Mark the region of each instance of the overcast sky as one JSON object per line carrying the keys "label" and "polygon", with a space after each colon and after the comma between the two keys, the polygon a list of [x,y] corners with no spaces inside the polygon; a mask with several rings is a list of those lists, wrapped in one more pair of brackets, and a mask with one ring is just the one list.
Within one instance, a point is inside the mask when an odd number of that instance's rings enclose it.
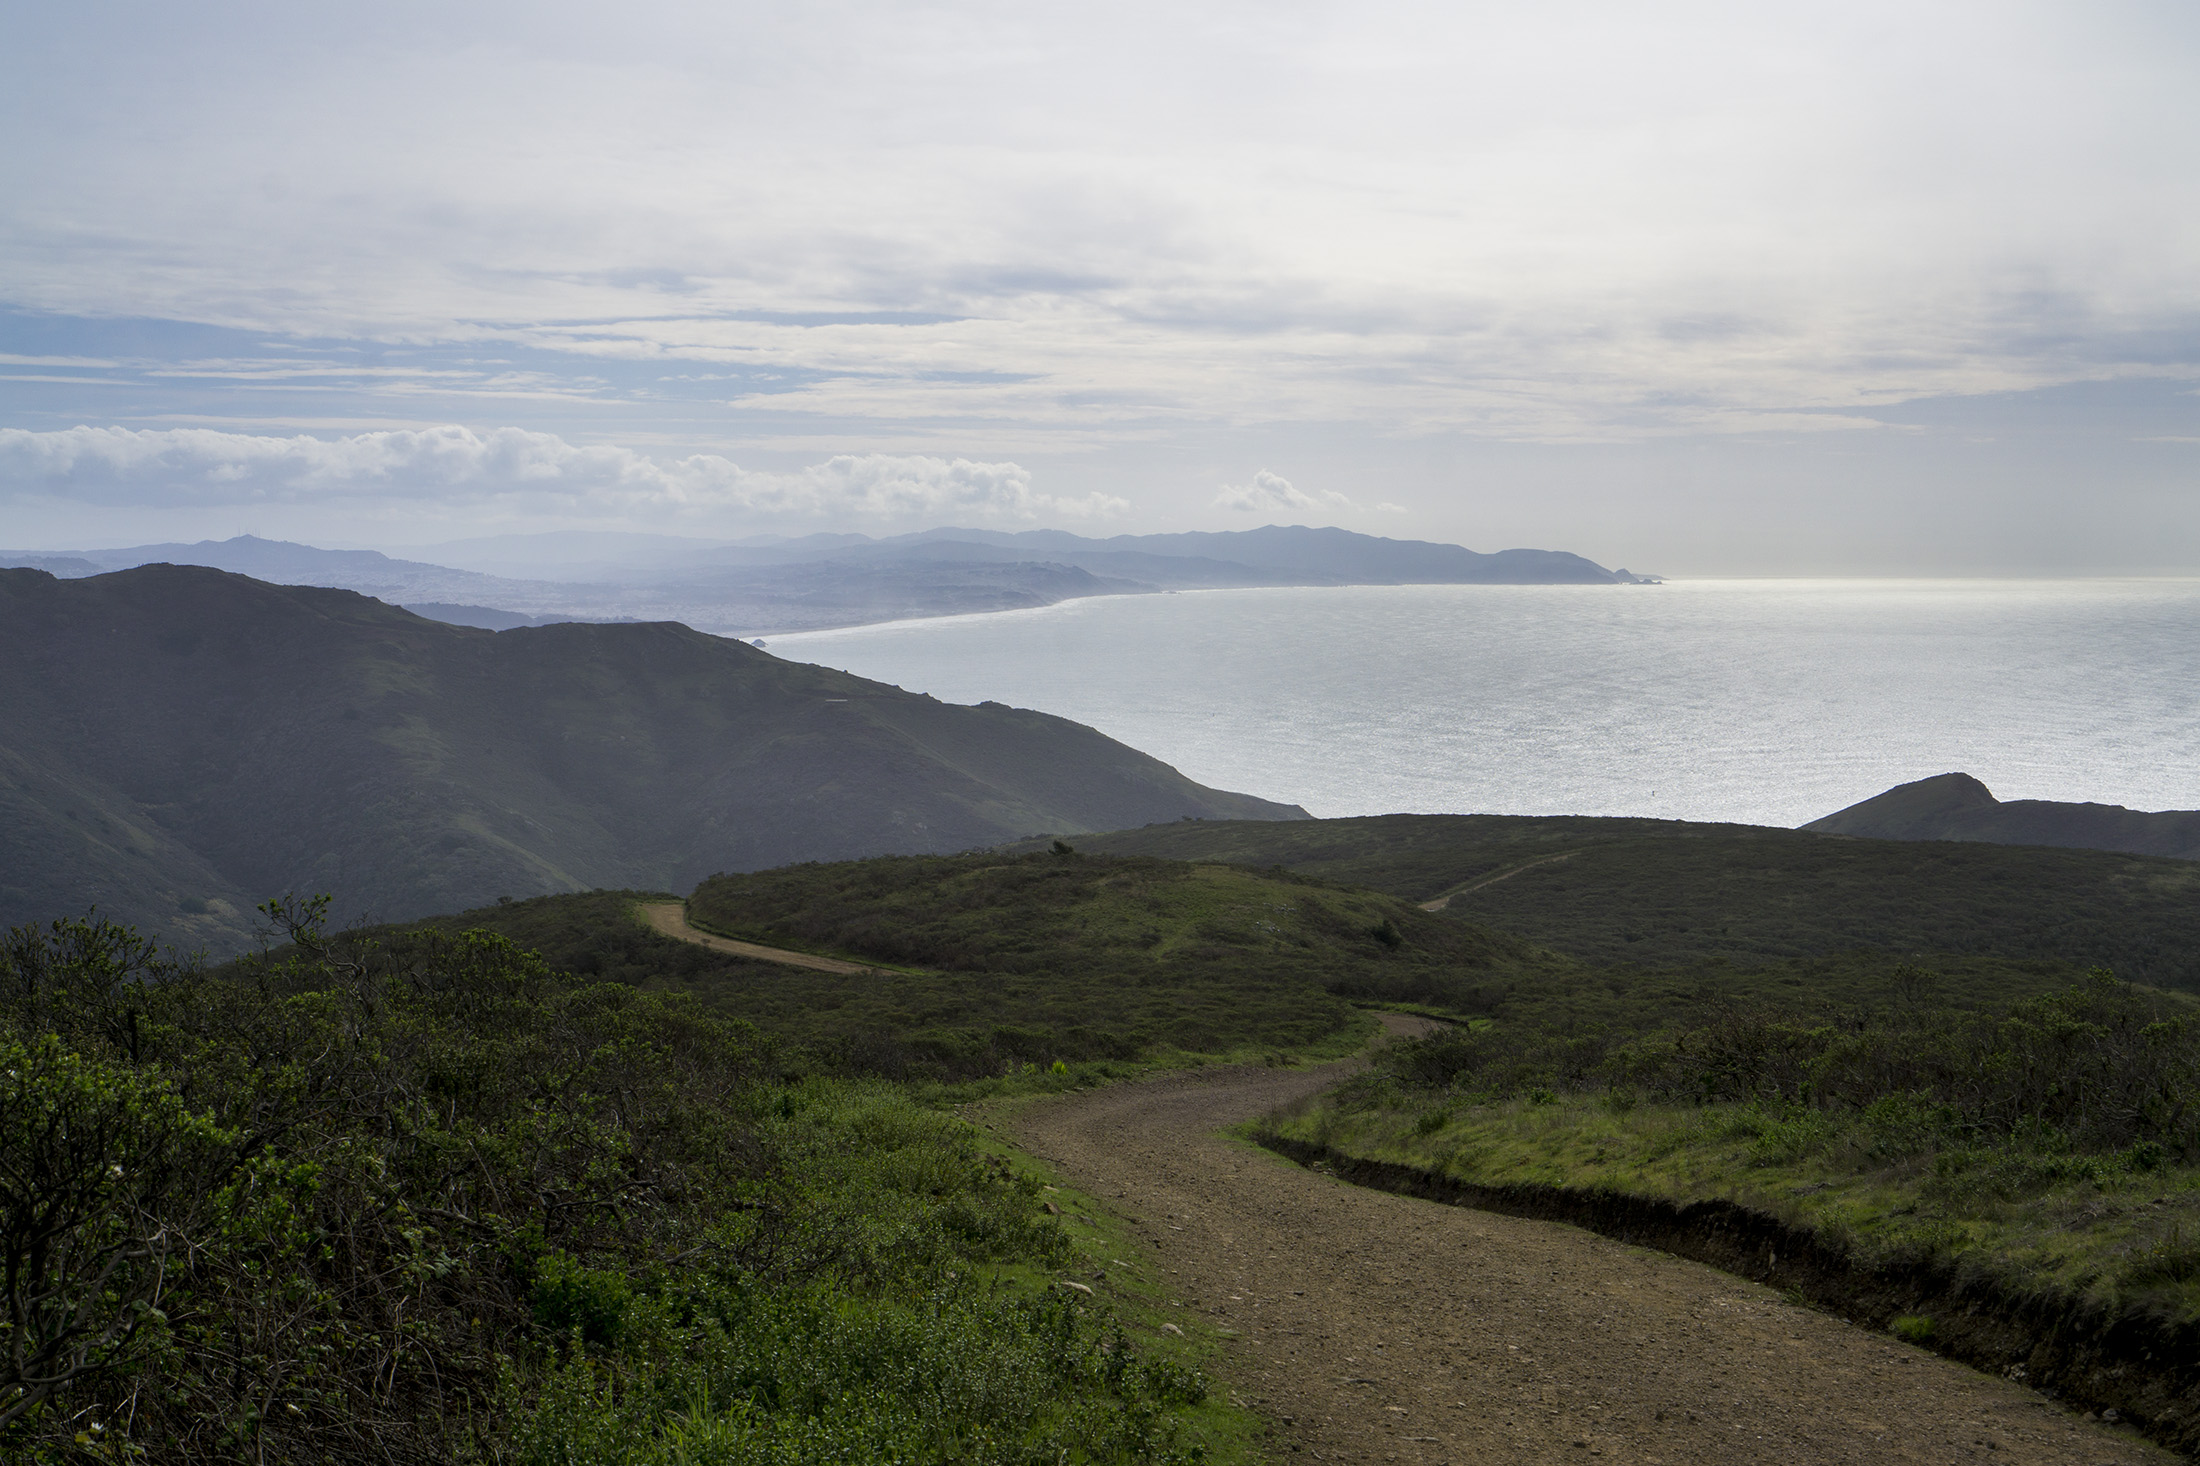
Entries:
{"label": "overcast sky", "polygon": [[2200,8],[2187,3],[1490,4],[648,4],[77,4],[9,7],[0,40],[0,545],[25,549],[255,534],[385,547],[502,530],[600,526],[708,535],[977,523],[1110,533],[1303,521],[1493,549],[1534,544],[1667,574],[2200,572]]}

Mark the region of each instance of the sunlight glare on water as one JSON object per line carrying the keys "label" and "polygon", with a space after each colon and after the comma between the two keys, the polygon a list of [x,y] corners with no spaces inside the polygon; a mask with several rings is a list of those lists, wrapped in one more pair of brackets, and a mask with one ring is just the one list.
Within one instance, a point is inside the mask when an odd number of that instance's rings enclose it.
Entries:
{"label": "sunlight glare on water", "polygon": [[1261,589],[1095,598],[1047,608],[770,637],[771,651],[963,703],[996,700],[1086,722],[1208,784],[1298,804],[1321,817],[1394,811],[1624,814],[1793,826],[1908,780],[1958,769],[1980,776],[1999,797],[2092,800],[2144,809],[2200,808],[2200,580],[2018,582],[1760,581],[1626,586],[1432,586]]}

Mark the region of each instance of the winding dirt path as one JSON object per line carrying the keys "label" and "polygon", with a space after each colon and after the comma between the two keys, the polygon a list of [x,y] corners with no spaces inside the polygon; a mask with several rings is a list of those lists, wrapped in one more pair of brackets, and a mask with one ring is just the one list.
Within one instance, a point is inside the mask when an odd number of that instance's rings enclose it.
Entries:
{"label": "winding dirt path", "polygon": [[1461,887],[1429,901],[1420,903],[1420,909],[1431,912],[1441,912],[1456,898],[1507,880],[1533,869],[1570,859],[1582,852],[1574,850],[1538,859]]}
{"label": "winding dirt path", "polygon": [[878,973],[878,969],[842,960],[718,936],[693,927],[686,919],[684,904],[679,902],[636,903],[650,926],[661,934],[731,954],[807,969],[842,974]]}
{"label": "winding dirt path", "polygon": [[1583,1462],[1591,1458],[1695,1466],[1756,1462],[1840,1466],[1885,1462],[2140,1463],[2178,1458],[2107,1428],[2080,1421],[2036,1394],[1783,1301],[1768,1290],[1705,1267],[1576,1230],[1365,1190],[1307,1171],[1216,1132],[1337,1082],[1352,1065],[1305,1071],[1237,1068],[1172,1075],[1053,1100],[1004,1119],[1003,1128],[1128,1218],[1149,1247],[1142,1258],[1192,1317],[1234,1333],[1215,1368],[1235,1394],[1277,1422],[1276,1454],[1320,1461],[1431,1463]]}

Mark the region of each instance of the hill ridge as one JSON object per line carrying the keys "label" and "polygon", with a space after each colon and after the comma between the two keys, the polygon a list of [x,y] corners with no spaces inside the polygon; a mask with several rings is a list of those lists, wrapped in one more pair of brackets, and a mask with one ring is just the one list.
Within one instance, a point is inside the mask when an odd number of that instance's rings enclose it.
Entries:
{"label": "hill ridge", "polygon": [[2000,801],[1983,782],[1966,773],[1952,772],[1903,784],[1799,827],[1807,832],[1900,840],[1937,840],[2104,850],[2200,860],[2200,811],[2134,811],[2118,805],[2037,800]]}
{"label": "hill ridge", "polygon": [[556,625],[492,632],[430,621],[348,590],[276,586],[219,570],[157,565],[64,582],[38,570],[0,570],[0,675],[16,693],[0,703],[0,925],[100,909],[185,942],[233,952],[249,942],[251,905],[286,890],[335,892],[349,915],[395,920],[513,896],[584,887],[684,888],[711,874],[801,860],[962,850],[1044,831],[1060,834],[1181,816],[1303,819],[1297,807],[1207,788],[1089,727],[1031,710],[952,705],[667,622]]}

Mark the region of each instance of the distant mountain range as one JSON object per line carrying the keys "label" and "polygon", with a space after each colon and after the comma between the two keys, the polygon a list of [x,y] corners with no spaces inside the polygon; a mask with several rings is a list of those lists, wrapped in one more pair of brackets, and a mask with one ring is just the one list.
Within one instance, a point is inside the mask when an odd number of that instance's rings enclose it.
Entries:
{"label": "distant mountain range", "polygon": [[713,873],[881,853],[963,850],[1046,831],[1065,834],[1195,818],[1304,819],[1298,808],[1207,788],[1084,725],[996,704],[958,707],[671,624],[562,624],[493,633],[425,619],[347,590],[277,586],[212,569],[157,564],[67,581],[31,568],[0,573],[0,926],[99,909],[184,943],[227,953],[248,942],[252,904],[283,891],[336,893],[344,915],[399,919],[530,894],[605,886],[685,890]]}
{"label": "distant mountain range", "polygon": [[277,583],[349,588],[443,620],[493,629],[558,621],[676,620],[701,630],[745,636],[926,616],[1036,607],[1087,596],[1238,587],[1367,584],[1620,584],[1656,579],[1608,569],[1568,552],[1516,549],[1484,554],[1453,545],[1379,538],[1336,529],[1270,526],[1246,531],[1090,538],[1054,531],[1007,532],[948,528],[883,539],[845,534],[726,544],[664,536],[562,532],[458,541],[411,551],[429,559],[394,558],[376,551],[335,551],[244,535],[225,541],[64,552],[0,552],[0,564],[29,566],[69,579],[152,563],[197,564]]}
{"label": "distant mountain range", "polygon": [[2200,859],[2200,811],[2141,812],[2114,805],[2033,800],[1999,801],[1980,780],[1963,773],[1949,773],[1905,784],[1800,827],[1811,832],[1901,840],[1973,841],[1998,844],[2079,848]]}

